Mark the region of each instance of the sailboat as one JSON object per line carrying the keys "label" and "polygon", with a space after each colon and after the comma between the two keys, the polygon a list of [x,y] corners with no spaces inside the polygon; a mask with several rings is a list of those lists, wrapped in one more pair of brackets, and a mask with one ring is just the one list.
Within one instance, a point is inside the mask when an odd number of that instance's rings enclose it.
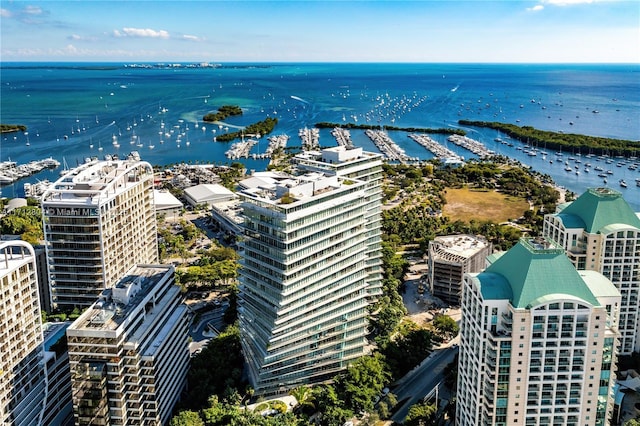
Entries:
{"label": "sailboat", "polygon": [[65,157],[63,157],[63,168],[60,172],[60,176],[62,176],[69,172],[69,168]]}

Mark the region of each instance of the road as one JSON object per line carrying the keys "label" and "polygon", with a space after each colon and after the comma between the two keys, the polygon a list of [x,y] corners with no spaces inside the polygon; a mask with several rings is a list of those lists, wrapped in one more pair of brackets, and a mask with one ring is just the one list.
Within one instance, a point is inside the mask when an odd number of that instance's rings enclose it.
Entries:
{"label": "road", "polygon": [[427,359],[401,379],[399,385],[392,390],[398,401],[406,400],[395,413],[392,417],[392,420],[399,423],[403,422],[408,413],[410,406],[419,402],[437,386],[443,379],[446,366],[452,362],[458,350],[458,346],[438,349],[431,353]]}
{"label": "road", "polygon": [[225,326],[223,318],[225,310],[228,306],[228,302],[223,302],[221,305],[217,306],[212,310],[207,312],[201,313],[197,323],[190,325],[189,334],[192,340],[189,346],[190,352],[193,353],[197,351],[207,344],[212,335],[206,330],[210,323],[216,330],[222,330]]}

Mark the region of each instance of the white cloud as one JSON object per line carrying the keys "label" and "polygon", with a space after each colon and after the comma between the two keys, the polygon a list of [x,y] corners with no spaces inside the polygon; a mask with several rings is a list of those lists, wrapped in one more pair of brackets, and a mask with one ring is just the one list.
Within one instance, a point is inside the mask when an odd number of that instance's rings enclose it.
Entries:
{"label": "white cloud", "polygon": [[90,42],[98,40],[96,38],[96,37],[85,36],[76,34],[72,34],[67,37],[67,39],[74,41],[88,41]]}
{"label": "white cloud", "polygon": [[194,41],[198,42],[203,41],[203,38],[197,36],[191,35],[185,35],[187,34],[181,36],[182,41],[183,40],[190,41]]}
{"label": "white cloud", "polygon": [[0,17],[5,18],[9,18],[13,16],[12,12],[7,9],[1,8],[0,9]]}
{"label": "white cloud", "polygon": [[30,15],[40,15],[44,12],[43,11],[40,7],[36,6],[28,5],[23,9],[23,13]]}
{"label": "white cloud", "polygon": [[537,5],[533,7],[525,9],[530,12],[535,12],[540,11],[544,9],[544,6],[540,4]]}
{"label": "white cloud", "polygon": [[136,28],[126,27],[121,30],[123,31],[115,30],[113,32],[114,37],[129,37],[152,38],[157,38],[166,39],[170,38],[169,33],[165,30],[142,29]]}
{"label": "white cloud", "polygon": [[542,0],[542,3],[560,6],[563,6],[579,4],[588,4],[600,2],[613,1],[611,0]]}

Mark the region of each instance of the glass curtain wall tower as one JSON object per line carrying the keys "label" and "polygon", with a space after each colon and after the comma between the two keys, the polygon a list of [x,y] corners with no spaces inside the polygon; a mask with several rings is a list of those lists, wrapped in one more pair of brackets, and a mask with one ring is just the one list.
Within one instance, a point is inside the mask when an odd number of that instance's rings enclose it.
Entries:
{"label": "glass curtain wall tower", "polygon": [[369,304],[367,258],[369,250],[367,220],[369,209],[366,182],[316,172],[294,177],[264,180],[252,178],[242,182],[240,193],[244,215],[244,231],[239,314],[242,346],[246,359],[250,381],[258,395],[280,394],[298,385],[328,380],[354,360],[365,354]]}
{"label": "glass curtain wall tower", "polygon": [[318,151],[306,151],[294,156],[293,161],[301,171],[314,171],[336,175],[343,178],[360,180],[366,182],[366,191],[365,198],[366,204],[367,252],[367,291],[373,302],[382,292],[381,216],[382,185],[383,175],[381,154],[367,152],[360,148],[347,149],[343,145]]}

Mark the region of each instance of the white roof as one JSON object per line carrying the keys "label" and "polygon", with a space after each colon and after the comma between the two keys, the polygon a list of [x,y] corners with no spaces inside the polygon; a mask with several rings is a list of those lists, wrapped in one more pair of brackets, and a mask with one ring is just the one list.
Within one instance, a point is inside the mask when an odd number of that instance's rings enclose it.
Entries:
{"label": "white roof", "polygon": [[183,204],[172,194],[168,191],[154,190],[154,201],[156,210],[163,210],[175,208],[182,208]]}
{"label": "white roof", "polygon": [[219,184],[203,184],[185,189],[185,195],[192,199],[197,203],[212,201],[218,199],[228,199],[236,196],[235,193]]}

